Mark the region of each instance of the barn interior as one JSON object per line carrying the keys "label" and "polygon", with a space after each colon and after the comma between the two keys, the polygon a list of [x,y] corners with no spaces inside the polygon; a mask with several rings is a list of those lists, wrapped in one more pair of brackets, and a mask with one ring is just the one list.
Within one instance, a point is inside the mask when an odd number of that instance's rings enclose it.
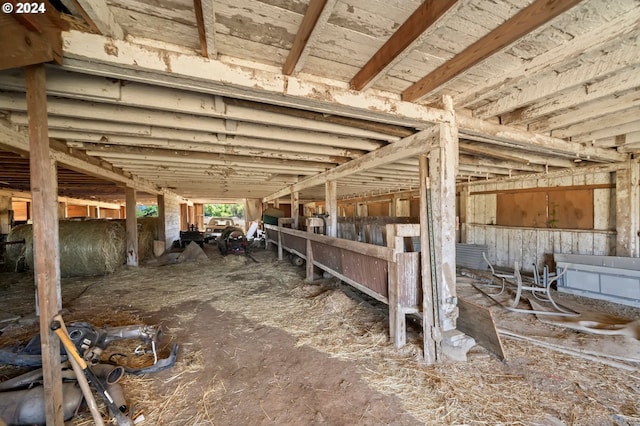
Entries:
{"label": "barn interior", "polygon": [[[640,424],[640,265],[640,72],[640,4],[635,0],[292,0],[59,0],[27,3],[5,0],[0,17],[0,293],[0,347],[8,348],[37,335],[43,420],[23,424],[98,424],[98,417],[150,424],[553,424]],[[88,321],[98,329],[133,325],[161,327],[164,335],[148,351],[135,342],[114,342],[102,359],[125,358],[146,366],[176,356],[167,368],[147,374],[124,374],[121,387],[127,401],[126,413],[115,413],[94,388],[97,407],[64,414],[63,382],[64,331],[54,326]],[[245,207],[241,253],[222,253],[219,236],[209,244],[198,240],[207,227],[205,204],[232,203]],[[0,379],[6,381],[25,373],[25,366],[0,366]],[[157,205],[156,218],[136,218],[138,205]],[[249,237],[250,224],[257,223],[260,230]]]}

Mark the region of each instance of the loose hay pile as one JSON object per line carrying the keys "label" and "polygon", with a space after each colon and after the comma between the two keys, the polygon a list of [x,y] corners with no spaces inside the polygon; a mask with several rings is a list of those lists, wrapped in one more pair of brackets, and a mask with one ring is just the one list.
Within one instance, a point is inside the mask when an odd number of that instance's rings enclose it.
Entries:
{"label": "loose hay pile", "polygon": [[[474,349],[469,363],[447,363],[435,366],[420,365],[420,340],[417,334],[412,335],[406,348],[397,352],[388,341],[387,318],[385,313],[348,297],[332,284],[310,285],[304,283],[299,270],[285,262],[277,262],[264,255],[258,265],[239,257],[227,257],[214,262],[192,265],[181,264],[150,268],[119,270],[77,301],[98,310],[112,306],[114,302],[90,292],[106,291],[120,295],[132,294],[129,302],[142,313],[161,312],[165,307],[190,306],[207,303],[220,311],[233,312],[257,323],[279,328],[295,336],[298,346],[307,345],[341,359],[350,360],[372,387],[384,393],[398,396],[405,410],[426,424],[481,424],[522,425],[526,424],[629,425],[640,424],[640,405],[637,396],[640,391],[640,375],[536,347],[526,342],[505,339],[504,343],[509,359],[504,364],[481,349]],[[153,377],[128,379],[122,385],[148,420],[145,424],[185,425],[217,424],[210,414],[211,407],[220,398],[229,397],[223,381],[216,376],[204,383],[196,381],[203,367],[202,353],[181,341],[183,349],[174,368],[163,379],[164,391],[160,393]],[[174,320],[175,332],[187,333],[196,312],[186,309]],[[201,400],[189,399],[189,388],[202,386]],[[519,316],[510,316],[510,321],[517,323]]]}
{"label": "loose hay pile", "polygon": [[[98,276],[112,273],[126,261],[126,233],[124,220],[98,220],[63,220],[59,222],[60,272],[62,277]],[[25,240],[25,244],[7,245],[7,262],[12,270],[34,270],[32,225],[26,224],[13,228],[8,236],[8,241],[16,241]],[[143,260],[153,254],[153,242],[157,237],[157,218],[143,218],[138,220],[138,237],[139,259]]]}

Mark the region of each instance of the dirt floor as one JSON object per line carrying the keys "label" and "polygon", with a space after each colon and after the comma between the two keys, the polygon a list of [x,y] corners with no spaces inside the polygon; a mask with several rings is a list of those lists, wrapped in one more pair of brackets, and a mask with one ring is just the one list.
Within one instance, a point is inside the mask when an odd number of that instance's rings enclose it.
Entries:
{"label": "dirt floor", "polygon": [[[430,367],[421,364],[419,327],[410,327],[407,346],[398,352],[389,344],[386,307],[370,300],[348,297],[337,282],[327,279],[311,284],[304,283],[304,269],[279,260],[272,251],[256,250],[253,255],[257,262],[240,256],[222,257],[212,245],[205,245],[208,260],[182,263],[155,261],[136,268],[124,267],[109,276],[62,280],[63,316],[66,322],[87,321],[97,325],[161,324],[165,336],[161,354],[166,354],[173,342],[180,344],[178,359],[173,368],[141,377],[128,374],[121,382],[128,401],[134,405],[134,416],[148,425],[420,425],[640,425],[640,362],[640,346],[636,337],[628,335],[596,335],[539,320],[536,316],[504,311],[477,289],[483,281],[460,276],[457,290],[462,297],[491,308],[502,335],[507,359],[502,362],[479,346],[473,348],[466,363],[447,362]],[[33,277],[28,274],[1,273],[0,278],[0,347],[23,341],[38,331],[33,312]],[[605,313],[639,321],[640,310],[561,294],[557,299],[575,308]],[[142,365],[149,362],[149,354],[137,358],[131,352],[138,342],[113,348],[118,353],[129,351],[126,363]],[[75,416],[73,425],[92,425],[87,411]],[[0,366],[0,381],[22,370]]]}

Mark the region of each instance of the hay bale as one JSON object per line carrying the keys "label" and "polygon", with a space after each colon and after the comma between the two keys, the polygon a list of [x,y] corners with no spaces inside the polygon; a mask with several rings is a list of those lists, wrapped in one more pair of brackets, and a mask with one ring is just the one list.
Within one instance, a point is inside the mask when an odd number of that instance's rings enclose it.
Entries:
{"label": "hay bale", "polygon": [[[60,272],[62,277],[103,275],[114,272],[121,265],[125,262],[126,243],[124,226],[119,221],[105,220],[71,221],[65,220],[59,222]],[[8,236],[8,241],[25,240],[25,244],[13,246],[17,248],[7,252],[7,261],[17,267],[23,264],[27,270],[34,271],[32,226],[28,224],[14,227]]]}
{"label": "hay bale", "polygon": [[140,261],[154,256],[154,240],[158,239],[158,217],[144,217],[142,218],[138,218],[138,257]]}

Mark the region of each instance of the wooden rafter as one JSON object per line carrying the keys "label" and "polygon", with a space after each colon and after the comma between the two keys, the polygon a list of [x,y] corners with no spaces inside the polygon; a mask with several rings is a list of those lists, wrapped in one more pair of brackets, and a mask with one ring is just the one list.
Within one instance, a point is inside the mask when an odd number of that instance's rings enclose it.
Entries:
{"label": "wooden rafter", "polygon": [[365,65],[352,79],[350,83],[353,90],[361,90],[386,68],[396,58],[411,45],[443,15],[457,3],[457,0],[425,0],[414,12],[371,58]]}
{"label": "wooden rafter", "polygon": [[208,50],[206,32],[203,14],[202,4],[201,0],[193,0],[194,4],[194,9],[196,18],[196,22],[198,31],[199,39],[201,54],[204,57],[208,57]]}
{"label": "wooden rafter", "polygon": [[328,180],[336,180],[368,170],[428,151],[435,143],[435,139],[438,133],[437,125],[396,142],[369,153],[359,158],[303,180],[268,197],[264,198],[263,202],[266,202],[289,195],[291,191],[299,191],[315,186],[324,184]]}
{"label": "wooden rafter", "polygon": [[403,101],[416,101],[465,71],[506,47],[517,40],[571,8],[582,0],[536,0],[535,2],[471,45],[457,55],[405,90],[402,94]]}
{"label": "wooden rafter", "polygon": [[311,35],[327,3],[327,0],[311,0],[288,56],[283,67],[283,74],[288,75],[292,74],[300,58],[301,57]]}
{"label": "wooden rafter", "polygon": [[91,28],[103,35],[117,39],[123,39],[125,35],[124,31],[111,12],[107,3],[105,0],[64,0],[63,3],[70,3],[71,8],[78,11],[78,12]]}

